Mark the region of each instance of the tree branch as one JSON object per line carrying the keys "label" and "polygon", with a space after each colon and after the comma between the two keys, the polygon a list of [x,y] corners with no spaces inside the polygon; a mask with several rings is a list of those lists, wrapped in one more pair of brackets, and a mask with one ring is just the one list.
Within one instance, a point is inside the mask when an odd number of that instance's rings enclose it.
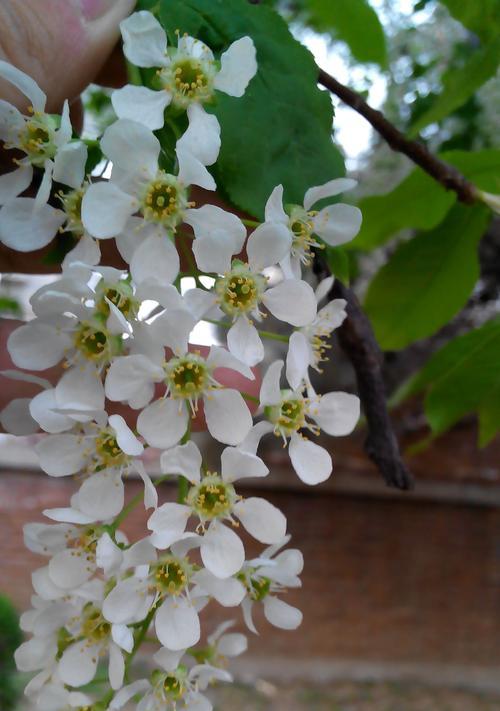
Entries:
{"label": "tree branch", "polygon": [[477,190],[457,169],[441,160],[429,152],[423,144],[406,138],[381,112],[370,107],[360,94],[340,83],[332,76],[323,70],[319,68],[319,82],[366,119],[372,126],[385,140],[392,149],[406,155],[448,190],[453,190],[457,194],[459,201],[468,204],[473,204],[478,199]]}
{"label": "tree branch", "polygon": [[330,296],[347,300],[347,316],[337,332],[341,346],[355,369],[359,393],[363,406],[368,428],[368,435],[365,441],[365,451],[378,468],[385,480],[387,485],[404,490],[413,489],[413,478],[402,458],[386,405],[386,395],[381,370],[382,355],[372,330],[370,322],[362,310],[356,297],[350,289],[337,280],[335,280]]}

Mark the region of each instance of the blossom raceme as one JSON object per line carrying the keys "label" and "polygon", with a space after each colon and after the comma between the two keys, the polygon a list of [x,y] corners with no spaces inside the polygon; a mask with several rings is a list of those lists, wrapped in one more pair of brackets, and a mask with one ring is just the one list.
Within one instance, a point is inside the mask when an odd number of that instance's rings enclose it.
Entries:
{"label": "blossom raceme", "polygon": [[[110,167],[110,178],[88,174],[87,143],[73,136],[66,102],[60,117],[45,113],[45,96],[29,76],[0,61],[0,74],[26,94],[34,109],[26,117],[5,102],[0,102],[0,133],[7,146],[22,151],[17,168],[0,179],[0,241],[23,252],[47,245],[57,233],[74,237],[59,274],[31,295],[32,318],[12,332],[7,347],[15,367],[1,375],[36,386],[34,396],[14,398],[0,414],[1,425],[11,433],[35,435],[40,468],[51,477],[76,477],[70,501],[42,512],[44,519],[24,526],[25,546],[46,561],[32,573],[32,608],[22,615],[22,628],[29,637],[15,653],[19,670],[34,674],[25,691],[34,709],[45,711],[122,709],[135,702],[136,711],[211,711],[208,687],[216,681],[231,681],[226,660],[246,651],[247,640],[228,618],[208,634],[204,625],[218,606],[225,614],[239,612],[241,625],[256,633],[253,613],[259,606],[270,625],[291,632],[301,624],[302,612],[284,599],[286,590],[299,588],[303,562],[301,551],[288,547],[287,518],[274,504],[244,488],[270,475],[268,464],[256,453],[263,435],[273,432],[288,446],[293,468],[306,484],[315,484],[329,477],[333,467],[328,450],[305,437],[320,431],[339,437],[352,431],[359,417],[359,398],[346,392],[316,393],[309,376],[311,368],[321,375],[332,331],[348,316],[343,299],[327,301],[334,279],[317,280],[307,269],[323,242],[334,246],[353,238],[361,223],[357,208],[337,203],[315,212],[316,203],[351,188],[355,182],[341,177],[306,192],[303,206],[283,204],[283,187],[275,187],[265,207],[264,223],[240,217],[212,202],[194,205],[192,185],[215,191],[216,164],[224,135],[210,107],[220,91],[236,98],[243,96],[257,70],[255,45],[250,37],[239,37],[218,57],[200,40],[179,33],[176,47],[167,45],[167,33],[153,13],[140,11],[121,24],[125,55],[131,64],[148,70],[149,86],[126,86],[111,95],[117,118],[91,147]],[[145,530],[130,541],[121,526],[136,505],[147,510]],[[152,668],[138,675],[132,664],[145,639],[153,645]],[[100,240],[113,241],[125,264],[122,270],[102,262]],[[196,337],[210,323],[221,328],[208,349],[196,346]],[[194,440],[202,413],[209,445],[203,453]],[[36,174],[42,183],[35,198],[20,196]],[[134,498],[126,495],[128,478],[139,478],[144,485]],[[265,368],[258,398],[258,365]],[[285,347],[287,387],[282,388]]]}
{"label": "blossom raceme", "polygon": [[217,62],[209,47],[199,40],[187,35],[179,35],[177,48],[167,48],[167,37],[164,29],[150,12],[142,11],[135,13],[121,23],[121,30],[124,43],[124,53],[131,63],[139,67],[156,68],[157,91],[141,86],[128,85],[112,94],[113,106],[118,117],[141,121],[153,130],[161,128],[164,123],[164,111],[169,104],[176,109],[190,109],[197,107],[204,123],[211,119],[202,107],[213,99],[216,90],[240,98],[257,70],[256,53],[252,39],[247,36],[232,43]]}

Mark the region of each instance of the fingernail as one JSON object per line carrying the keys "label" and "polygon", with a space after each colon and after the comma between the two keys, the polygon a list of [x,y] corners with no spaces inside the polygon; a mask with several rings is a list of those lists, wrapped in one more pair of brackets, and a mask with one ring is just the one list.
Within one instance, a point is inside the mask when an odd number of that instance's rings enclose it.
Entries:
{"label": "fingernail", "polygon": [[106,14],[120,0],[79,0],[83,16],[87,20],[94,20]]}

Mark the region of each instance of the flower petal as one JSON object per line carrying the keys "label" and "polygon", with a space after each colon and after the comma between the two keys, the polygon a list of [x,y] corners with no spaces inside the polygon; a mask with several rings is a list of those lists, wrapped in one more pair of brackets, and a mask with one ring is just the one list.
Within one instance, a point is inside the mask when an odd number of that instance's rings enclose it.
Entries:
{"label": "flower petal", "polygon": [[276,627],[287,630],[293,630],[299,627],[303,618],[301,611],[285,602],[273,596],[268,596],[263,600],[264,608],[264,615],[269,622]]}
{"label": "flower petal", "polygon": [[190,507],[183,504],[170,502],[164,504],[155,510],[149,518],[147,523],[148,529],[155,533],[159,533],[172,539],[165,547],[167,547],[180,538],[186,529],[187,523],[191,513]]}
{"label": "flower petal", "polygon": [[133,198],[110,181],[91,184],[83,198],[81,212],[83,224],[91,235],[98,238],[108,238],[116,236],[124,229],[128,219],[136,211],[137,203]]}
{"label": "flower petal", "polygon": [[265,222],[257,227],[248,238],[247,247],[248,262],[252,271],[259,272],[265,268],[279,263],[290,251],[292,244],[292,235],[288,227],[278,222]]}
{"label": "flower petal", "polygon": [[208,569],[201,569],[195,573],[193,580],[205,594],[207,594],[214,598],[219,604],[225,607],[234,607],[240,605],[246,594],[246,590],[243,584],[235,578],[230,577],[222,579],[213,575]]}
{"label": "flower petal", "polygon": [[236,358],[250,366],[254,366],[262,361],[265,354],[263,344],[256,328],[247,318],[240,316],[229,330],[227,336],[227,344],[230,351]]}
{"label": "flower petal", "polygon": [[67,144],[57,152],[54,161],[53,179],[58,182],[75,189],[80,187],[84,179],[88,150],[86,145],[78,140]]}
{"label": "flower petal", "polygon": [[143,171],[146,177],[155,177],[158,167],[158,159],[161,148],[158,140],[151,130],[139,122],[127,119],[119,119],[107,128],[101,140],[101,147],[105,155],[123,172],[134,175]]}
{"label": "flower petal", "polygon": [[0,413],[0,423],[5,432],[20,436],[24,436],[33,434],[39,430],[39,424],[31,417],[30,410],[31,398],[17,398],[12,400],[6,406]]}
{"label": "flower petal", "polygon": [[176,152],[179,167],[178,174],[179,180],[186,185],[195,185],[213,191],[217,187],[214,179],[199,159],[186,149],[178,146]]}
{"label": "flower petal", "polygon": [[66,590],[75,589],[90,579],[96,568],[83,552],[77,549],[66,549],[54,555],[48,565],[49,575],[52,582],[60,588]]}
{"label": "flower petal", "polygon": [[143,410],[140,414],[137,421],[137,430],[144,438],[149,445],[155,447],[162,449],[167,449],[177,444],[185,433],[188,425],[188,415],[186,407],[183,406],[179,407],[179,403],[173,399],[169,398],[164,398],[154,402]]}
{"label": "flower petal", "polygon": [[234,97],[242,97],[250,81],[255,75],[257,71],[256,50],[251,37],[245,36],[231,44],[229,48],[221,55],[221,68],[214,80],[214,88]]}
{"label": "flower petal", "polygon": [[220,135],[220,125],[216,116],[207,113],[201,104],[197,103],[191,103],[187,109],[189,124],[188,128],[177,142],[177,147],[188,151],[200,161],[205,166],[214,164],[219,154],[221,142]]}
{"label": "flower petal", "polygon": [[155,280],[163,283],[172,283],[176,278],[179,272],[180,264],[178,252],[166,234],[160,236],[153,234],[144,240],[137,248],[134,253],[130,263],[130,271],[135,282],[139,283],[150,280]]}
{"label": "flower petal", "polygon": [[243,478],[260,477],[265,477],[269,472],[268,468],[261,459],[254,454],[242,451],[238,448],[230,447],[226,447],[223,451],[221,457],[221,474],[224,482],[231,483]]}
{"label": "flower petal", "polygon": [[303,281],[294,279],[285,279],[276,286],[269,289],[263,295],[262,300],[271,313],[278,319],[297,327],[304,326],[311,323],[315,318],[317,310],[317,305],[313,290],[310,285]]}
{"label": "flower petal", "polygon": [[259,398],[261,406],[271,405],[271,406],[279,404],[281,400],[280,378],[284,363],[282,360],[276,360],[268,368],[263,378],[260,390]]}
{"label": "flower petal", "polygon": [[200,636],[200,624],[198,614],[190,601],[183,597],[170,597],[165,600],[156,613],[155,620],[155,629],[159,640],[167,649],[174,650],[184,650],[198,643]]}
{"label": "flower petal", "polygon": [[234,575],[240,570],[243,565],[245,557],[243,543],[236,533],[220,522],[213,521],[210,525],[201,542],[200,550],[203,563],[208,570],[215,576],[223,579],[228,578]]}
{"label": "flower petal", "polygon": [[315,203],[324,198],[331,197],[352,189],[357,185],[357,181],[349,178],[336,178],[320,186],[316,186],[308,189],[305,194],[304,203],[304,208],[308,211]]}
{"label": "flower petal", "polygon": [[313,218],[314,226],[314,230],[329,246],[338,246],[350,241],[358,234],[362,221],[362,213],[357,207],[341,203],[326,207]]}
{"label": "flower petal", "polygon": [[330,454],[321,446],[294,433],[290,439],[289,450],[289,454],[291,461],[293,467],[300,479],[305,483],[311,485],[315,485],[328,479],[332,471],[333,466]]}
{"label": "flower petal", "polygon": [[18,168],[10,172],[4,174],[0,176],[0,205],[3,205],[17,197],[28,188],[31,183],[33,174],[33,169],[31,165],[27,164],[21,164]]}
{"label": "flower petal", "polygon": [[312,415],[322,430],[328,434],[335,436],[344,436],[350,434],[354,429],[359,419],[360,413],[360,401],[357,396],[343,392],[332,392],[321,396],[317,409],[313,411]]}
{"label": "flower petal", "polygon": [[108,420],[109,425],[113,428],[116,436],[116,440],[118,445],[122,451],[129,455],[138,456],[143,452],[144,448],[141,442],[137,438],[127,424],[122,416],[118,415],[111,415]]}
{"label": "flower petal", "polygon": [[43,438],[35,447],[41,468],[49,475],[57,477],[75,474],[81,470],[86,464],[87,458],[85,451],[88,445],[84,438],[76,435],[68,434],[57,434]]}
{"label": "flower petal", "polygon": [[95,645],[89,647],[88,640],[82,640],[71,645],[65,649],[59,662],[58,669],[58,674],[63,682],[73,687],[83,686],[91,681],[94,677],[96,672],[99,655],[99,648]]}
{"label": "flower petal", "polygon": [[236,445],[240,443],[248,433],[253,423],[251,414],[242,396],[238,391],[231,389],[214,389],[209,396],[204,396],[204,410],[208,430],[215,439],[225,444]]}
{"label": "flower petal", "polygon": [[46,96],[35,81],[29,76],[16,67],[6,61],[0,60],[0,77],[12,84],[17,88],[28,98],[31,103],[33,110],[43,112],[45,108]]}
{"label": "flower petal", "polygon": [[183,445],[179,445],[168,450],[162,453],[160,460],[161,470],[163,474],[175,474],[185,476],[191,483],[195,484],[200,482],[200,472],[202,464],[202,457],[199,449],[195,443],[191,441]]}
{"label": "flower petal", "polygon": [[33,370],[44,370],[57,364],[63,358],[66,348],[70,346],[71,342],[70,338],[61,332],[55,327],[49,324],[34,320],[14,330],[9,337],[7,343],[7,348],[12,360],[18,367]]}
{"label": "flower petal", "polygon": [[125,666],[123,656],[119,648],[115,644],[111,643],[109,645],[109,657],[108,674],[111,688],[114,690],[118,690],[122,687],[124,678]]}
{"label": "flower petal", "polygon": [[171,103],[172,95],[166,90],[155,91],[143,86],[127,85],[114,91],[111,95],[111,101],[114,110],[119,119],[128,119],[142,124],[151,130],[157,130],[163,127],[164,123],[164,112],[166,107]]}
{"label": "flower petal", "polygon": [[35,202],[32,198],[16,198],[5,205],[0,211],[0,241],[7,246],[21,252],[29,252],[44,247],[52,241],[60,227],[66,219],[64,212],[44,203],[34,210]]}
{"label": "flower petal", "polygon": [[266,203],[265,210],[265,218],[266,222],[276,222],[284,225],[288,225],[288,216],[284,210],[283,205],[283,185],[280,184],[274,188]]}
{"label": "flower petal", "polygon": [[105,470],[93,475],[84,481],[78,493],[78,508],[83,512],[97,521],[105,521],[119,514],[123,507],[124,501],[124,486],[121,477],[118,473],[109,472]]}
{"label": "flower petal", "polygon": [[105,619],[114,624],[127,624],[139,621],[138,616],[142,610],[145,597],[145,582],[135,577],[131,577],[121,581],[120,580],[103,601],[102,612]]}
{"label": "flower petal", "polygon": [[257,497],[251,497],[236,503],[233,510],[245,528],[254,538],[263,543],[270,544],[279,542],[285,536],[287,524],[286,518],[280,510],[265,499]]}
{"label": "flower petal", "polygon": [[286,377],[292,389],[297,390],[302,386],[303,382],[307,375],[308,368],[310,357],[310,350],[308,341],[306,337],[303,333],[296,331],[291,336],[289,340],[289,347],[286,360]]}
{"label": "flower petal", "polygon": [[160,67],[166,64],[167,37],[164,30],[153,14],[147,11],[140,11],[132,14],[119,24],[123,39],[123,51],[129,61],[139,67]]}

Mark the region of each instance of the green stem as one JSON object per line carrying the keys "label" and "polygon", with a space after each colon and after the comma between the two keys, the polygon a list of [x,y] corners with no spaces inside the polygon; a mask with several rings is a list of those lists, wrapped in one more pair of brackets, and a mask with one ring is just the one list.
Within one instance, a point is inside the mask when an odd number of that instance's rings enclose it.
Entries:
{"label": "green stem", "polygon": [[252,227],[258,227],[261,223],[257,221],[249,219],[246,219],[240,218],[242,223],[247,226]]}
{"label": "green stem", "polygon": [[130,62],[126,60],[127,73],[130,84],[138,86],[142,86],[143,84],[141,73],[139,68]]}
{"label": "green stem", "polygon": [[[189,489],[189,482],[187,478],[183,476],[179,475],[178,480],[178,485],[177,502],[181,504],[185,502]],[[188,426],[185,433],[180,442],[181,445],[186,444],[191,438],[191,420],[188,421]]]}
{"label": "green stem", "polygon": [[[261,337],[264,338],[278,341],[288,343],[289,341],[289,336],[282,334],[277,334],[264,330],[256,329]],[[228,329],[232,328],[232,324],[223,321],[206,318],[203,318],[202,320],[209,323]]]}
{"label": "green stem", "polygon": [[240,391],[240,393],[244,399],[260,404],[260,402],[259,398],[248,393],[243,391]]}
{"label": "green stem", "polygon": [[[110,527],[114,533],[115,532],[128,515],[140,502],[143,498],[143,493],[139,491],[131,500],[114,520]],[[165,481],[171,476],[167,474],[155,480],[153,484],[156,488]]]}

